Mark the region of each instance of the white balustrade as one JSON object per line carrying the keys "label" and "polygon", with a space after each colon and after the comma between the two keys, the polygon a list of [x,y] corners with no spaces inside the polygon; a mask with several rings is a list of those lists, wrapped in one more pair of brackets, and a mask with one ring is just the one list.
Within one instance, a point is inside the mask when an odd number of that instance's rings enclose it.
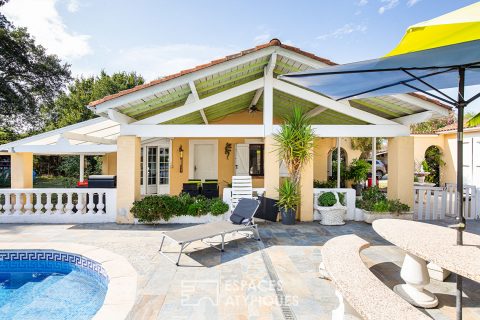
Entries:
{"label": "white balustrade", "polygon": [[[0,189],[0,223],[95,223],[114,222],[116,219],[116,189],[90,188],[55,189],[50,188],[35,189]],[[66,194],[66,202],[64,202],[64,194]]]}

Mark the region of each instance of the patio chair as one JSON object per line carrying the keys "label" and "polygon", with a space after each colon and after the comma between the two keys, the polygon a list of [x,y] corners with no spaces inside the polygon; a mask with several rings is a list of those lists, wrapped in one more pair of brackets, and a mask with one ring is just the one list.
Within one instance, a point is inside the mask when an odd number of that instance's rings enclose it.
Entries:
{"label": "patio chair", "polygon": [[199,185],[197,182],[189,182],[187,183],[183,183],[182,193],[184,193],[188,194],[193,197],[197,196],[200,194],[200,190]]}
{"label": "patio chair", "polygon": [[232,209],[234,209],[240,200],[245,198],[248,199],[252,199],[253,197],[252,176],[232,176],[232,192],[231,199]]}
{"label": "patio chair", "polygon": [[202,190],[201,192],[205,197],[210,199],[219,197],[219,190],[218,183],[213,181],[206,181],[206,182],[202,184]]}
{"label": "patio chair", "polygon": [[[259,207],[259,201],[252,199],[241,199],[238,203],[230,218],[230,221],[223,221],[204,224],[188,227],[177,230],[164,232],[159,251],[163,255],[169,260],[178,266],[183,251],[192,243],[196,241],[201,241],[218,250],[224,253],[225,239],[225,235],[236,232],[245,231],[252,231],[255,239],[260,241],[257,225],[253,223],[253,218]],[[169,258],[162,249],[166,237],[180,245],[180,251],[176,262]],[[221,249],[204,240],[213,238],[218,236],[221,236]]]}

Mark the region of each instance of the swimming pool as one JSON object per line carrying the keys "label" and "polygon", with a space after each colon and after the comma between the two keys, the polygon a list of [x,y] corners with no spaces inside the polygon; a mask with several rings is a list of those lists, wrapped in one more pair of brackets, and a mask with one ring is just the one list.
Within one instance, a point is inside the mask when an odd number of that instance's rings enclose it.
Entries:
{"label": "swimming pool", "polygon": [[101,264],[80,255],[52,250],[0,250],[0,319],[44,320],[69,319],[91,319],[102,306],[108,289],[108,277]]}

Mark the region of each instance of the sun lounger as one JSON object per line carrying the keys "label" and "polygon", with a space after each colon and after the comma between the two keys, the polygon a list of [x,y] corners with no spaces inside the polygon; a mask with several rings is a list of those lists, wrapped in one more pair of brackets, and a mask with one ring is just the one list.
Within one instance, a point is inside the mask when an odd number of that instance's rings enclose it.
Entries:
{"label": "sun lounger", "polygon": [[[243,231],[252,231],[255,239],[260,240],[259,234],[257,229],[257,225],[253,223],[253,218],[259,207],[259,201],[252,199],[241,199],[238,203],[229,221],[223,221],[204,224],[183,228],[178,230],[164,232],[159,252],[178,266],[182,254],[187,246],[196,241],[201,241],[223,252],[225,243],[225,235],[236,232]],[[162,249],[166,237],[180,245],[180,251],[176,262],[169,258]],[[204,240],[213,238],[220,235],[221,239],[221,249]]]}

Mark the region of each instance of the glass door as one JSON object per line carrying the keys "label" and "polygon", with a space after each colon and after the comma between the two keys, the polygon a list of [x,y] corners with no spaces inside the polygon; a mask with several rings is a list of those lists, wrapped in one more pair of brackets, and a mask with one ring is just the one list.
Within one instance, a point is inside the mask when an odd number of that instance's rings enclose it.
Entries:
{"label": "glass door", "polygon": [[147,146],[146,163],[147,168],[146,173],[146,194],[157,194],[158,190],[157,188],[158,180],[158,146]]}
{"label": "glass door", "polygon": [[169,183],[170,155],[170,151],[168,146],[159,146],[159,174],[158,191],[156,191],[160,194],[167,194],[170,192]]}

